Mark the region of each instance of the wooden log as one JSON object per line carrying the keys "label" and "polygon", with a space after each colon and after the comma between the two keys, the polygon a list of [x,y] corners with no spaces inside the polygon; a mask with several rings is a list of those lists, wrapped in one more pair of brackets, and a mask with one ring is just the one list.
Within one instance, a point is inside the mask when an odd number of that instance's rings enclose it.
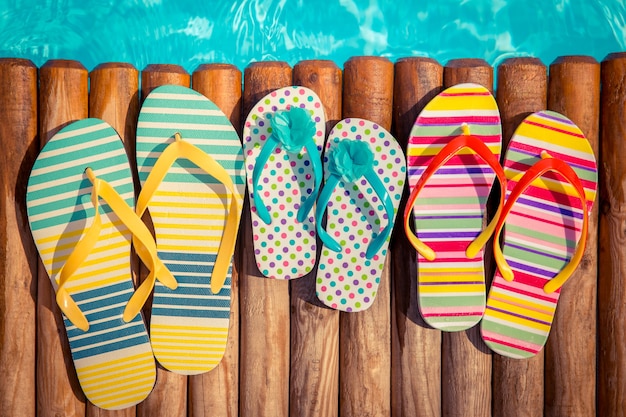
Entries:
{"label": "wooden log", "polygon": [[[132,65],[124,63],[106,63],[97,66],[90,74],[89,116],[102,119],[111,125],[118,133],[123,141],[128,156],[137,195],[139,190],[135,158],[135,135],[139,107],[138,96],[138,72]],[[103,410],[88,402],[86,417],[132,417],[136,415],[136,407],[131,407],[121,410]],[[139,263],[137,256],[133,254],[131,258],[131,268],[133,277],[136,284],[138,283]]]}
{"label": "wooden log", "polygon": [[36,386],[35,373],[37,260],[38,255],[31,236],[26,213],[25,200],[26,183],[39,148],[39,140],[37,134],[37,67],[29,60],[0,58],[0,99],[3,104],[0,113],[0,218],[0,373],[3,379],[0,389],[0,416],[5,417],[20,415],[26,417],[36,416]]}
{"label": "wooden log", "polygon": [[[597,269],[598,204],[596,203],[590,217],[586,248],[583,258],[577,270],[562,289],[552,329],[546,346],[545,357],[545,417],[566,415],[572,417],[596,415],[596,389]],[[550,67],[550,73],[548,91],[548,109],[562,113],[578,125],[591,144],[597,159],[599,154],[600,65],[594,58],[582,56],[558,58]]]}
{"label": "wooden log", "polygon": [[[290,386],[290,416],[312,417],[321,416],[336,417],[338,412],[339,356],[339,312],[325,307],[316,297],[315,268],[313,272],[304,277],[291,281],[291,363]],[[341,118],[342,75],[341,70],[331,61],[314,60],[300,62],[293,69],[293,84],[310,88],[316,92],[323,104],[326,117],[326,134]]]}
{"label": "wooden log", "polygon": [[[407,239],[402,228],[396,228],[391,242],[392,270],[392,359],[391,370],[392,416],[400,417],[419,416],[441,416],[441,332],[428,327],[419,314],[417,296],[417,268],[415,251]],[[404,58],[395,63],[393,120],[396,137],[405,151],[410,133],[416,118],[425,105],[442,90],[443,80],[443,67],[434,60],[426,58]],[[407,186],[398,213],[403,214],[409,191]]]}
{"label": "wooden log", "polygon": [[[254,257],[252,226],[247,198],[242,221],[243,236],[242,245],[242,270],[240,282],[240,413],[241,417],[278,417],[287,416],[289,411],[289,354],[290,316],[289,281],[264,278],[257,267]],[[271,91],[290,85],[292,81],[292,69],[284,62],[258,62],[251,65],[244,70],[243,121],[258,101]]]}
{"label": "wooden log", "polygon": [[[391,250],[388,254],[375,300],[369,309],[356,313],[340,313],[340,377],[339,410],[342,417],[357,416],[361,417],[386,416],[391,415],[391,392],[390,383],[391,363],[390,270]],[[393,80],[393,64],[385,58],[371,57],[355,57],[347,61],[344,66],[343,118],[356,117],[367,119],[379,124],[390,131],[392,118]]]}
{"label": "wooden log", "polygon": [[626,407],[626,327],[626,309],[626,287],[622,284],[626,273],[626,232],[623,226],[626,222],[626,165],[623,160],[626,153],[626,97],[623,92],[626,88],[626,53],[611,54],[602,62],[601,73],[601,149],[602,163],[600,167],[599,235],[598,324],[598,349],[599,353],[597,387],[598,403],[598,415],[609,417],[622,416]]}
{"label": "wooden log", "polygon": [[[486,416],[491,416],[491,353],[482,340],[478,325],[463,332],[444,332],[442,340],[442,413],[443,417]],[[477,59],[461,59],[449,61],[444,69],[444,84],[446,88],[456,84],[470,82],[480,84],[491,91],[493,87],[493,70],[485,61]],[[487,281],[490,280],[489,252],[486,248],[485,253],[486,265],[485,269]]]}
{"label": "wooden log", "polygon": [[[39,262],[37,302],[37,413],[39,417],[80,416],[85,416],[85,398],[78,382],[75,369],[72,361],[65,329],[61,313],[56,303],[54,290],[42,264]],[[86,118],[88,114],[88,74],[86,69],[77,61],[50,60],[40,68],[39,93],[39,133],[42,146],[63,127],[74,121]]]}
{"label": "wooden log", "polygon": [[[152,392],[137,408],[137,417],[152,417],[156,416],[171,417],[183,417],[187,415],[187,377],[167,371],[159,365],[157,369],[157,378],[155,386]],[[148,94],[156,87],[167,84],[181,85],[186,87],[190,87],[190,76],[182,67],[171,65],[148,65],[141,73],[141,100],[145,99]],[[150,316],[151,304],[151,298],[146,304],[144,311],[145,317],[149,321]],[[140,276],[142,280],[148,275],[144,265],[141,269]]]}
{"label": "wooden log", "polygon": [[[547,70],[545,65],[535,58],[512,58],[505,61],[498,67],[497,100],[502,122],[503,145],[502,158],[504,158],[508,144],[515,130],[530,113],[546,109],[547,103]],[[493,355],[493,416],[518,416],[543,417],[544,391],[544,356],[543,351],[531,359],[525,360],[517,360],[498,355]]]}
{"label": "wooden log", "polygon": [[[231,280],[231,304],[228,339],[225,353],[219,365],[214,369],[204,374],[191,376],[189,380],[189,417],[225,416],[232,417],[238,416],[239,368],[239,277],[241,265],[240,238],[233,257],[233,264]],[[209,98],[222,110],[239,133],[241,132],[241,116],[242,74],[235,66],[223,64],[209,64],[199,66],[192,76],[192,85],[194,89]]]}

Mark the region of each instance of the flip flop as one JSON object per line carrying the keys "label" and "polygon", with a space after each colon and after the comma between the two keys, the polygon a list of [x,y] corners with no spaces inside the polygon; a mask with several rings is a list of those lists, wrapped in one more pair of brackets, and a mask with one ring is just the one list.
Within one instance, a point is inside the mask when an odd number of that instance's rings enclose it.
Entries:
{"label": "flip flop", "polygon": [[320,99],[312,90],[304,87],[293,86],[279,89],[268,94],[255,105],[246,120],[243,130],[245,159],[252,224],[255,259],[260,272],[267,277],[278,279],[291,279],[301,277],[312,271],[316,263],[316,244],[315,221],[312,209],[316,200],[323,173],[320,158],[325,136],[325,115]]}
{"label": "flip flop", "polygon": [[[508,179],[507,200],[496,228],[494,242],[494,253],[498,267],[487,300],[487,308],[481,325],[484,342],[496,353],[514,358],[529,358],[541,350],[547,340],[562,286],[575,270],[583,255],[587,233],[588,216],[596,196],[597,184],[597,167],[592,148],[578,127],[563,115],[548,110],[529,115],[514,133],[506,154],[504,169]],[[506,221],[502,250],[497,242]]]}
{"label": "flip flop", "polygon": [[[319,299],[326,305],[335,309],[348,312],[363,311],[370,307],[375,299],[386,257],[390,238],[406,178],[406,162],[402,150],[392,135],[382,127],[370,121],[353,118],[341,120],[330,132],[324,156],[324,185],[316,207],[317,230],[323,245],[316,278],[316,292]],[[321,225],[326,211],[326,231]]]}
{"label": "flip flop", "polygon": [[150,333],[154,353],[161,365],[173,372],[190,375],[206,372],[217,366],[225,352],[228,334],[231,296],[231,264],[240,220],[245,181],[241,143],[235,130],[221,110],[207,98],[191,89],[179,86],[169,85],[156,88],[145,99],[138,118],[137,137],[137,165],[142,188],[137,204],[137,211],[140,215],[147,209],[154,225],[158,255],[173,274],[178,284],[177,288],[171,290],[157,281],[155,285],[151,316]]}
{"label": "flip flop", "polygon": [[[487,200],[496,176],[502,185],[506,182],[498,160],[501,149],[501,129],[499,112],[494,98],[486,88],[476,84],[460,84],[445,90],[429,102],[417,118],[410,134],[407,152],[409,183],[412,191],[404,213],[404,224],[406,235],[417,251],[418,303],[420,312],[425,322],[434,328],[446,331],[460,331],[473,327],[481,320],[485,306],[485,285],[483,247],[494,230],[495,221],[483,230]],[[411,219],[415,227],[416,236],[410,228]],[[504,202],[501,196],[500,208]]]}
{"label": "flip flop", "polygon": [[148,229],[134,213],[134,188],[129,163],[123,144],[117,133],[107,123],[97,119],[84,119],[66,126],[51,138],[41,151],[32,169],[27,186],[27,211],[32,235],[46,271],[55,289],[57,301],[62,311],[71,353],[80,384],[87,398],[98,407],[106,409],[120,409],[132,406],[142,401],[152,390],[156,376],[155,364],[147,332],[141,314],[136,314],[124,320],[125,310],[135,289],[131,277],[130,253],[132,233],[143,241],[137,243],[142,256],[147,254],[141,249],[151,248],[151,254],[142,258],[153,271],[157,261],[154,243]]}

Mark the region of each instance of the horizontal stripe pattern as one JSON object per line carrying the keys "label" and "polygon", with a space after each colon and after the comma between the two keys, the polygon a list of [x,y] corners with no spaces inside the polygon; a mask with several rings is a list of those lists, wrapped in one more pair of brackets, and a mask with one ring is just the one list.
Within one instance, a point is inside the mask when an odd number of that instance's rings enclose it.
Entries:
{"label": "horizontal stripe pattern", "polygon": [[[464,149],[454,156],[429,179],[417,198],[413,212],[416,235],[436,252],[436,260],[428,261],[418,254],[418,291],[420,312],[426,322],[435,328],[447,331],[459,331],[474,326],[482,318],[485,302],[485,283],[482,251],[473,259],[467,259],[464,251],[482,230],[486,202],[495,178],[492,168],[469,149]],[[422,174],[437,154],[454,138],[462,134],[461,125],[467,123],[470,133],[480,139],[498,157],[501,149],[500,117],[495,101],[487,89],[475,84],[462,84],[446,90],[432,100],[419,115],[411,132],[407,149],[410,187],[414,187]]]}
{"label": "horizontal stripe pattern", "polygon": [[514,272],[514,281],[507,283],[497,271],[488,297],[487,308],[482,323],[482,336],[488,346],[497,353],[514,358],[525,358],[533,356],[541,350],[546,343],[553,320],[560,292],[546,294],[543,288],[570,260],[580,239],[583,210],[590,210],[596,195],[597,169],[592,149],[580,130],[570,120],[557,113],[546,111],[531,115],[523,121],[514,134],[507,151],[504,167],[508,179],[507,198],[525,171],[541,159],[540,153],[545,150],[553,157],[561,159],[569,164],[581,179],[588,201],[587,207],[583,207],[573,188],[566,184],[560,174],[550,173],[534,181],[518,200],[506,220],[503,251],[504,256]]}
{"label": "horizontal stripe pattern", "polygon": [[[131,275],[130,257],[131,233],[105,202],[100,199],[101,229],[97,243],[65,286],[86,317],[90,326],[87,332],[77,329],[66,317],[64,320],[72,357],[76,366],[79,382],[88,399],[101,408],[118,409],[129,407],[143,400],[151,391],[156,375],[154,360],[147,332],[140,314],[127,324],[122,319],[123,311],[134,290]],[[116,132],[106,123],[96,119],[86,119],[68,125],[54,136],[42,150],[33,167],[27,189],[27,206],[31,230],[45,269],[56,290],[61,269],[84,234],[92,224],[95,211],[91,201],[92,186],[84,173],[89,166],[98,178],[105,180],[117,191],[130,207],[134,207],[134,194],[131,172],[123,145]],[[120,372],[121,369],[134,369],[135,372]]]}
{"label": "horizontal stripe pattern", "polygon": [[[171,290],[159,283],[155,284],[151,316],[151,339],[155,357],[167,369],[177,373],[191,375],[209,371],[218,364],[224,352],[230,316],[231,284],[231,267],[221,292],[213,294],[210,287],[214,263],[219,249],[232,197],[236,198],[241,208],[245,186],[245,177],[242,147],[238,135],[226,117],[215,104],[191,89],[171,85],[155,88],[145,100],[139,116],[137,132],[137,161],[140,180],[144,183],[161,153],[172,143],[177,132],[181,134],[182,139],[196,146],[209,155],[226,170],[235,185],[236,195],[231,197],[227,188],[213,177],[186,159],[178,159],[170,169],[150,201],[148,208],[154,226],[159,257],[174,275],[178,283],[177,289]],[[217,329],[224,337],[216,339],[209,333],[196,332],[194,337],[181,337],[182,332],[187,332],[191,322],[199,329]]]}

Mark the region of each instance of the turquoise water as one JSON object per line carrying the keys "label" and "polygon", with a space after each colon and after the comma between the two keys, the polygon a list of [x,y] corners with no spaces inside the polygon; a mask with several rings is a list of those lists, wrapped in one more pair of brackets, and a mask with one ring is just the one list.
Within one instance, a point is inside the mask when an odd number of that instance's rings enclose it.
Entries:
{"label": "turquoise water", "polygon": [[292,64],[305,59],[331,59],[341,66],[350,56],[365,55],[385,56],[392,60],[410,56],[428,56],[444,64],[450,59],[470,57],[481,58],[494,65],[511,56],[536,56],[548,65],[559,55],[590,55],[600,61],[609,53],[626,50],[626,8],[622,0],[331,0],[239,0],[230,2],[203,0],[44,0],[0,0],[0,56],[27,58],[39,66],[49,59],[76,59],[90,70],[99,63],[114,61],[128,62],[140,69],[151,63],[180,64],[191,73],[201,63],[218,62],[231,63],[243,68],[253,61],[282,60]]}

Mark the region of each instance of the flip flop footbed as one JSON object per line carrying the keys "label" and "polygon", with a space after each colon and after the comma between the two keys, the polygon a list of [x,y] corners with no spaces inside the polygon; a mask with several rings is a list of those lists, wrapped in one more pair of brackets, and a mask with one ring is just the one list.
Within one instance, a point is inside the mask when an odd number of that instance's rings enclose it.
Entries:
{"label": "flip flop footbed", "polygon": [[545,150],[553,157],[563,160],[574,169],[584,188],[588,204],[584,209],[574,189],[560,174],[549,172],[533,182],[516,202],[506,219],[503,243],[503,254],[514,273],[514,280],[508,283],[497,270],[487,301],[487,307],[482,324],[482,336],[489,347],[500,354],[517,358],[530,357],[540,351],[547,339],[553,319],[560,291],[548,294],[543,289],[544,285],[560,271],[569,262],[580,238],[583,215],[583,210],[591,210],[597,187],[597,168],[592,148],[578,127],[564,116],[550,111],[543,111],[532,115],[523,121],[514,134],[507,150],[504,168],[507,178],[507,196],[527,170],[541,159],[540,153]]}
{"label": "flip flop footbed", "polygon": [[[318,96],[311,90],[303,87],[292,86],[273,91],[257,103],[248,116],[244,125],[243,140],[247,174],[255,257],[258,268],[264,276],[279,279],[291,279],[300,277],[312,271],[316,263],[316,237],[314,215],[313,209],[302,223],[296,219],[298,210],[303,202],[313,192],[315,181],[311,158],[315,158],[319,161],[325,136],[325,117],[323,107]],[[270,155],[265,165],[256,189],[253,184],[253,172],[262,148],[272,133],[271,118],[279,111],[289,110],[293,105],[307,110],[315,124],[316,131],[313,137],[319,153],[311,156],[303,147],[298,154],[288,152],[280,146]],[[271,223],[267,224],[259,217],[254,199],[254,193],[259,193],[271,216]]]}
{"label": "flip flop footbed", "polygon": [[393,204],[395,214],[389,219],[381,201],[364,176],[351,183],[340,180],[332,194],[326,209],[326,230],[341,246],[341,252],[336,252],[324,245],[321,251],[316,280],[316,290],[318,298],[328,306],[342,311],[355,312],[369,308],[375,300],[386,258],[389,238],[371,259],[366,259],[366,252],[369,245],[382,229],[389,224],[393,225],[406,179],[406,162],[403,152],[393,136],[382,127],[367,120],[353,118],[341,120],[330,132],[324,155],[325,181],[331,173],[327,168],[329,162],[328,155],[343,138],[367,142],[374,155],[373,170],[385,188]]}
{"label": "flip flop footbed", "polygon": [[150,93],[143,103],[138,122],[137,135],[137,161],[140,180],[143,185],[160,155],[179,133],[183,141],[193,144],[218,162],[230,176],[237,192],[232,198],[226,186],[187,159],[179,158],[169,170],[148,205],[156,236],[158,255],[177,280],[179,286],[172,291],[157,281],[155,286],[150,325],[151,339],[155,356],[164,367],[177,373],[188,374],[202,373],[214,368],[222,358],[226,347],[230,314],[231,286],[231,271],[230,267],[223,288],[215,295],[210,288],[213,268],[225,227],[230,199],[235,197],[241,206],[245,185],[242,149],[238,135],[224,114],[210,101],[199,93],[184,87],[170,85],[158,87]]}
{"label": "flip flop footbed", "polygon": [[[64,320],[72,356],[80,384],[88,399],[100,408],[119,409],[131,406],[143,400],[151,391],[155,381],[156,371],[148,336],[141,314],[126,324],[122,318],[123,311],[134,290],[130,261],[131,233],[106,203],[100,199],[99,211],[101,216],[102,228],[94,248],[64,286],[85,315],[90,325],[86,332],[77,328],[64,315]],[[92,186],[85,173],[87,167],[91,168],[97,177],[109,182],[130,207],[134,208],[134,191],[130,167],[122,142],[114,129],[100,119],[85,119],[68,125],[51,138],[39,155],[32,169],[27,188],[27,210],[32,233],[44,266],[56,290],[59,284],[60,270],[88,228],[93,224],[95,212],[91,199]]]}
{"label": "flip flop footbed", "polygon": [[[469,149],[463,149],[432,175],[418,196],[413,212],[416,235],[434,250],[437,259],[429,261],[418,254],[418,289],[420,314],[430,326],[447,331],[458,331],[472,327],[480,321],[485,307],[485,284],[483,254],[482,249],[473,260],[466,257],[465,250],[482,230],[487,200],[496,175],[489,165]],[[442,148],[454,138],[463,134],[461,127],[464,122],[468,125],[470,134],[482,140],[498,158],[501,150],[501,135],[500,118],[496,102],[488,90],[481,86],[473,84],[461,84],[447,89],[432,100],[419,115],[410,134],[407,153],[409,182],[412,190],[426,168]]]}

